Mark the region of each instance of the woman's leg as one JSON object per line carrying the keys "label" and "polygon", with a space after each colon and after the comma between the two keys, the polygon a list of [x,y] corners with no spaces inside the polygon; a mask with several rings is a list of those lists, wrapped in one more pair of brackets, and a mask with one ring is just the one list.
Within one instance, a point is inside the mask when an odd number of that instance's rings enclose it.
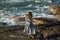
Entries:
{"label": "woman's leg", "polygon": [[31,28],[31,33],[30,37],[34,39],[35,29],[33,28]]}

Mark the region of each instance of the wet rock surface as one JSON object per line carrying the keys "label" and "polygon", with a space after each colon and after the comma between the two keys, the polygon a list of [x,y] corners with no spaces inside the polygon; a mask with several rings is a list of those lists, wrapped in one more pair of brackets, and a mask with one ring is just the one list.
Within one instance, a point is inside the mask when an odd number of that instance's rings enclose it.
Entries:
{"label": "wet rock surface", "polygon": [[36,34],[32,36],[34,36],[34,39],[30,38],[28,38],[28,36],[23,32],[24,26],[14,26],[4,27],[0,26],[0,40],[50,40],[48,39],[53,40],[60,40],[60,26],[59,22],[55,21],[53,22],[51,22],[47,24],[42,24],[41,26],[41,24],[35,27],[36,29]]}

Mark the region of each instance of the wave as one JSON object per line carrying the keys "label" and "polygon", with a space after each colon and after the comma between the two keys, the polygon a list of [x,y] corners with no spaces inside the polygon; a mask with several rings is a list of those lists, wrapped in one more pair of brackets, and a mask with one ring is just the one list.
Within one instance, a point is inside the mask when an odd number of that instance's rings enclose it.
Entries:
{"label": "wave", "polygon": [[[50,12],[49,11],[47,8],[49,7],[49,3],[52,4],[55,2],[53,1],[51,2],[50,0],[48,4],[48,2],[44,2],[39,0],[8,0],[4,1],[0,0],[0,22],[7,23],[9,24],[7,25],[17,25],[15,24],[19,25],[20,23],[16,23],[14,18],[14,21],[13,19],[9,19],[9,17],[18,16],[25,15],[27,11],[32,11],[33,15],[33,19],[34,17],[37,18],[52,18],[53,20],[53,15],[49,15]],[[21,25],[25,23],[22,22],[21,21]],[[56,5],[56,0],[55,3]]]}

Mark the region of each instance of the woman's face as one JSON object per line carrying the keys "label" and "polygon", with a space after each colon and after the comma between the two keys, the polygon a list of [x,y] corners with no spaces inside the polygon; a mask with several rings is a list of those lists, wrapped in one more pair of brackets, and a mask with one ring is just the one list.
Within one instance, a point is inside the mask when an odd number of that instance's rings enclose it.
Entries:
{"label": "woman's face", "polygon": [[28,13],[26,16],[29,20],[31,17]]}

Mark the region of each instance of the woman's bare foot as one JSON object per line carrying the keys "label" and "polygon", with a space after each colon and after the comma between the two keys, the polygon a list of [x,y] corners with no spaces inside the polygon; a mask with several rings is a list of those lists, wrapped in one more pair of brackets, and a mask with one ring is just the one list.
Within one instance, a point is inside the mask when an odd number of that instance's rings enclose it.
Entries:
{"label": "woman's bare foot", "polygon": [[33,39],[34,39],[34,36],[33,35],[29,36]]}

